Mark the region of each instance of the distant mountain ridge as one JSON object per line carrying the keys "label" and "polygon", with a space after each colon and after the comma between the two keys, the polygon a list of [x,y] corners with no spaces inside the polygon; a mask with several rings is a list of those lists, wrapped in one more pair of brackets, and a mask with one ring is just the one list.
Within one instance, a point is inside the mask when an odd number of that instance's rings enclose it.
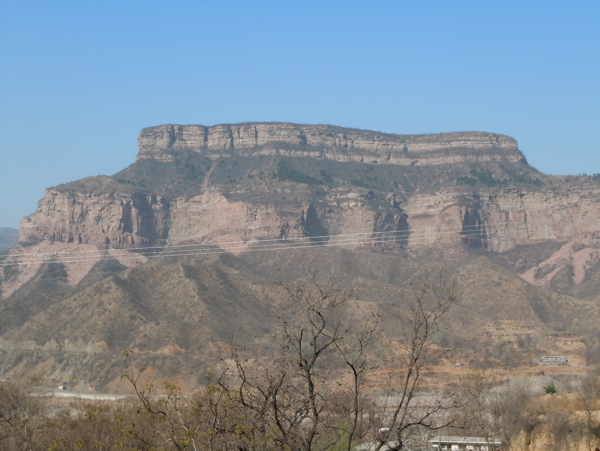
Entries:
{"label": "distant mountain ridge", "polygon": [[18,240],[19,230],[8,227],[0,227],[0,253],[8,249],[17,243]]}

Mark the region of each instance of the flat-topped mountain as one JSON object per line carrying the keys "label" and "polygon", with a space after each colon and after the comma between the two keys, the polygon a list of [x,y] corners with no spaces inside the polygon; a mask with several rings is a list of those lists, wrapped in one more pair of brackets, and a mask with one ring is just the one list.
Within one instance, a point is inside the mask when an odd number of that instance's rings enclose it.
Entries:
{"label": "flat-topped mountain", "polygon": [[503,135],[479,132],[469,132],[415,135],[400,135],[322,125],[304,125],[288,123],[251,123],[247,124],[226,124],[209,127],[198,125],[165,125],[147,128],[142,131],[138,140],[139,148],[137,159],[153,158],[161,160],[173,160],[173,152],[184,151],[194,151],[215,158],[231,155],[285,155],[377,164],[416,165],[445,164],[458,162],[493,161],[520,162],[524,160],[515,140]]}
{"label": "flat-topped mountain", "polygon": [[[502,135],[474,132],[421,135],[396,135],[323,125],[301,125],[286,123],[259,123],[255,124],[204,126],[165,125],[143,129],[140,135],[137,163],[113,177],[95,177],[49,189],[35,215],[24,220],[21,229],[21,241],[48,238],[65,242],[108,244],[121,246],[181,241],[205,233],[187,224],[206,220],[222,229],[230,228],[214,217],[224,215],[226,203],[231,213],[246,215],[245,211],[264,210],[264,214],[252,214],[253,219],[227,217],[224,222],[252,230],[252,236],[312,234],[305,226],[313,221],[317,207],[324,203],[339,207],[344,204],[375,211],[366,204],[378,205],[377,210],[406,229],[405,220],[408,197],[418,193],[431,193],[460,183],[468,187],[475,183],[539,182],[536,171],[529,167],[513,139]],[[195,208],[201,206],[203,219],[193,219]],[[214,203],[219,204],[219,212],[208,213]],[[343,233],[349,227],[337,226],[337,233]],[[297,234],[292,229],[304,221]],[[335,220],[318,217],[318,222]],[[426,166],[427,177],[420,176]],[[502,178],[494,178],[495,173],[500,173]],[[294,197],[284,194],[293,191]]]}
{"label": "flat-topped mountain", "polygon": [[[0,280],[0,354],[7,363],[4,372],[22,371],[23,353],[42,353],[47,366],[57,351],[84,356],[71,367],[94,378],[93,386],[105,386],[115,376],[114,358],[123,348],[136,347],[153,356],[186,362],[191,352],[198,359],[210,346],[238,333],[247,342],[267,343],[271,318],[264,307],[280,295],[272,281],[302,277],[309,265],[339,281],[352,280],[364,294],[362,300],[391,318],[387,299],[421,273],[442,268],[460,278],[468,289],[455,318],[483,325],[497,320],[523,322],[538,330],[582,329],[599,317],[597,295],[600,285],[600,176],[547,176],[528,165],[514,138],[480,131],[421,135],[397,135],[325,125],[303,125],[287,123],[252,123],[206,127],[198,125],[164,125],[143,129],[138,140],[139,152],[134,164],[112,176],[96,176],[49,188],[34,214],[21,221],[20,243],[4,257]],[[101,359],[114,373],[94,372],[94,359]],[[162,372],[167,377],[179,364],[172,364]]]}
{"label": "flat-topped mountain", "polygon": [[259,123],[208,127],[168,125],[148,128],[140,132],[138,162],[112,177],[94,177],[48,189],[35,214],[22,220],[20,240],[24,242],[48,239],[57,242],[115,247],[172,244],[192,239],[210,243],[229,242],[242,247],[257,239],[325,236],[334,241],[336,236],[361,233],[368,241],[383,232],[398,232],[393,241],[410,247],[462,241],[497,252],[544,240],[581,240],[596,244],[599,184],[582,176],[564,184],[565,177],[545,176],[529,166],[514,139],[498,134],[471,132],[424,135],[395,135],[322,125],[301,125],[286,123]]}

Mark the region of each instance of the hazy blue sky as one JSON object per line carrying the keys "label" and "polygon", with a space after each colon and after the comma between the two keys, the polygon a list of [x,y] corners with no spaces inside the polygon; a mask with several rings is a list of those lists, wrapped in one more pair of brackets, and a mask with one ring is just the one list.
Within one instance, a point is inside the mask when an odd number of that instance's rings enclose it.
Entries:
{"label": "hazy blue sky", "polygon": [[248,121],[287,121],[303,123],[325,123],[396,133],[420,133],[474,130],[502,133],[514,137],[532,165],[545,172],[555,174],[600,173],[600,1],[378,1],[374,2],[192,1],[3,1],[0,19],[0,226],[17,227],[21,217],[33,213],[46,188],[96,174],[112,175],[132,163],[137,152],[137,136],[143,127],[168,123],[212,125]]}

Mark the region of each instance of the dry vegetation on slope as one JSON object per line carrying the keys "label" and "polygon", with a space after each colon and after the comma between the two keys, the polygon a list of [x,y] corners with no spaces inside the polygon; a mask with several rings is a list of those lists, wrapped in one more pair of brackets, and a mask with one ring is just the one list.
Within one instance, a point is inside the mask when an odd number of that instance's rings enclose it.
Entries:
{"label": "dry vegetation on slope", "polygon": [[[286,295],[279,282],[294,283],[313,271],[336,286],[353,290],[347,309],[353,325],[360,326],[376,315],[380,332],[389,337],[408,324],[407,302],[419,281],[435,275],[457,280],[462,292],[431,339],[433,347],[445,356],[435,360],[421,390],[441,393],[453,385],[440,383],[474,371],[491,371],[500,379],[552,377],[565,387],[600,362],[599,307],[600,269],[599,178],[594,176],[565,177],[547,176],[528,166],[513,139],[491,134],[451,134],[407,138],[319,125],[302,140],[303,127],[292,124],[243,124],[239,134],[227,139],[234,126],[215,128],[204,142],[199,131],[164,127],[142,132],[139,160],[113,177],[92,177],[49,189],[35,214],[22,221],[20,246],[2,256],[0,318],[0,379],[22,379],[34,373],[44,375],[43,383],[53,386],[65,379],[81,390],[124,392],[131,388],[120,376],[126,364],[120,356],[124,348],[134,349],[144,382],[171,380],[187,393],[206,383],[206,373],[221,368],[234,352],[252,365],[267,365],[279,351],[276,330],[277,309]],[[542,355],[563,355],[572,361],[569,367],[549,369],[530,365],[531,360]],[[399,338],[386,342],[374,336],[370,360],[381,358],[403,343]],[[366,380],[372,393],[381,389],[390,370],[370,374]],[[252,144],[242,132],[255,126],[257,141]],[[299,242],[314,245],[303,249],[289,245]]]}

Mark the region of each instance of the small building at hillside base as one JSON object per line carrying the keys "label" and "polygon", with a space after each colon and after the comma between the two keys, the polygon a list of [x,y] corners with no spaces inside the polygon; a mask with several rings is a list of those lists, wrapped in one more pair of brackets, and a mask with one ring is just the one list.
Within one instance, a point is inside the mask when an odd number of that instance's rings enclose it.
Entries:
{"label": "small building at hillside base", "polygon": [[498,449],[501,444],[499,439],[479,437],[455,436],[440,436],[428,441],[429,448],[437,450],[453,450],[492,451]]}

